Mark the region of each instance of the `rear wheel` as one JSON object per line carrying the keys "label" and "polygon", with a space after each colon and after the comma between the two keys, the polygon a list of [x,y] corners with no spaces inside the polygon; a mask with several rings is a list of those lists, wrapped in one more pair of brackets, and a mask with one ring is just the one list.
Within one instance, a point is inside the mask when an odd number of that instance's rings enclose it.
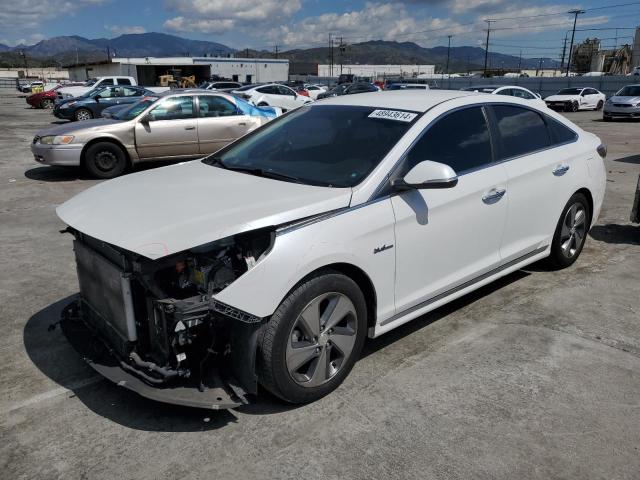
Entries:
{"label": "rear wheel", "polygon": [[355,282],[348,277],[336,272],[326,272],[310,279],[299,286],[282,302],[265,327],[260,347],[260,383],[275,395],[291,403],[304,403],[316,400],[326,395],[339,386],[351,370],[361,351],[366,333],[366,319],[367,311],[364,296]]}
{"label": "rear wheel", "polygon": [[118,176],[124,172],[127,165],[127,161],[125,153],[119,146],[109,142],[99,142],[90,146],[85,153],[85,166],[88,172],[94,177],[106,179]]}
{"label": "rear wheel", "polygon": [[87,109],[81,108],[74,113],[74,116],[75,120],[80,121],[88,120],[93,118],[93,115],[91,111]]}
{"label": "rear wheel", "polygon": [[48,99],[43,99],[41,103],[41,108],[46,109],[50,109],[54,107],[54,101],[51,99],[50,99],[46,98]]}
{"label": "rear wheel", "polygon": [[559,269],[568,267],[574,263],[582,251],[588,230],[591,214],[588,201],[583,193],[576,193],[568,201],[563,210],[557,225],[552,242],[550,255],[548,260],[552,267]]}

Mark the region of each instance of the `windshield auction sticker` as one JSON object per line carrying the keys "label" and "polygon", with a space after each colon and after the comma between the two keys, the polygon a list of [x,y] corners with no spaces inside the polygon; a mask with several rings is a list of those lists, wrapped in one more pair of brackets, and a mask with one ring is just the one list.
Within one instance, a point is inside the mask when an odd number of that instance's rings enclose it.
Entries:
{"label": "windshield auction sticker", "polygon": [[402,111],[390,110],[376,109],[367,117],[372,118],[385,119],[406,122],[411,122],[416,118],[418,114],[409,112]]}

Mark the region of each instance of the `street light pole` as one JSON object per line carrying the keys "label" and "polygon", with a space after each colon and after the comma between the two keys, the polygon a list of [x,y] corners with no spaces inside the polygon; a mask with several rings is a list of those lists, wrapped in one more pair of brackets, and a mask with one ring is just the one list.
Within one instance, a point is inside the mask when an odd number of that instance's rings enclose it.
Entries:
{"label": "street light pole", "polygon": [[580,14],[584,14],[586,10],[575,9],[569,11],[570,14],[574,14],[574,19],[571,39],[568,57],[566,76],[567,78],[569,75],[570,68],[571,66],[572,52],[574,41],[575,32],[577,20],[577,16]]}

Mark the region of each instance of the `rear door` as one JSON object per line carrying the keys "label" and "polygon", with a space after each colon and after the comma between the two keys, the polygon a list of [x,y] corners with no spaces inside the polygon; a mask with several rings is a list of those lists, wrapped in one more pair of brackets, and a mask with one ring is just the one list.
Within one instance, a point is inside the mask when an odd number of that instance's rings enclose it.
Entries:
{"label": "rear door", "polygon": [[135,134],[136,148],[139,156],[143,159],[160,158],[195,157],[199,155],[197,128],[193,96],[177,96],[163,99],[145,116],[146,122],[136,121]]}
{"label": "rear door", "polygon": [[503,162],[508,182],[506,197],[508,207],[506,225],[500,250],[503,262],[511,261],[545,248],[550,244],[560,213],[572,190],[571,185],[576,174],[575,159],[572,154],[574,150],[570,145],[578,137],[575,133],[549,116],[544,116],[535,110],[515,105],[493,105],[490,109],[493,122],[499,160]]}
{"label": "rear door", "polygon": [[244,114],[230,101],[222,96],[210,95],[200,95],[198,99],[198,114],[197,125],[199,149],[200,154],[208,154],[213,153],[241,136],[257,127],[260,123],[258,119]]}

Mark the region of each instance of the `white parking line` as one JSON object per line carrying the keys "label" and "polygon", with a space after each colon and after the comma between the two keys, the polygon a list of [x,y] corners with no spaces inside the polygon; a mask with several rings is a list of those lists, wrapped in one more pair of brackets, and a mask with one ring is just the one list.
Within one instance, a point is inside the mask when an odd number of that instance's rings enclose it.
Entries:
{"label": "white parking line", "polygon": [[19,409],[39,403],[64,394],[69,393],[81,388],[97,383],[103,379],[103,377],[95,376],[82,380],[70,385],[69,387],[59,387],[49,391],[35,395],[27,399],[12,405],[2,411],[3,414],[7,414]]}

